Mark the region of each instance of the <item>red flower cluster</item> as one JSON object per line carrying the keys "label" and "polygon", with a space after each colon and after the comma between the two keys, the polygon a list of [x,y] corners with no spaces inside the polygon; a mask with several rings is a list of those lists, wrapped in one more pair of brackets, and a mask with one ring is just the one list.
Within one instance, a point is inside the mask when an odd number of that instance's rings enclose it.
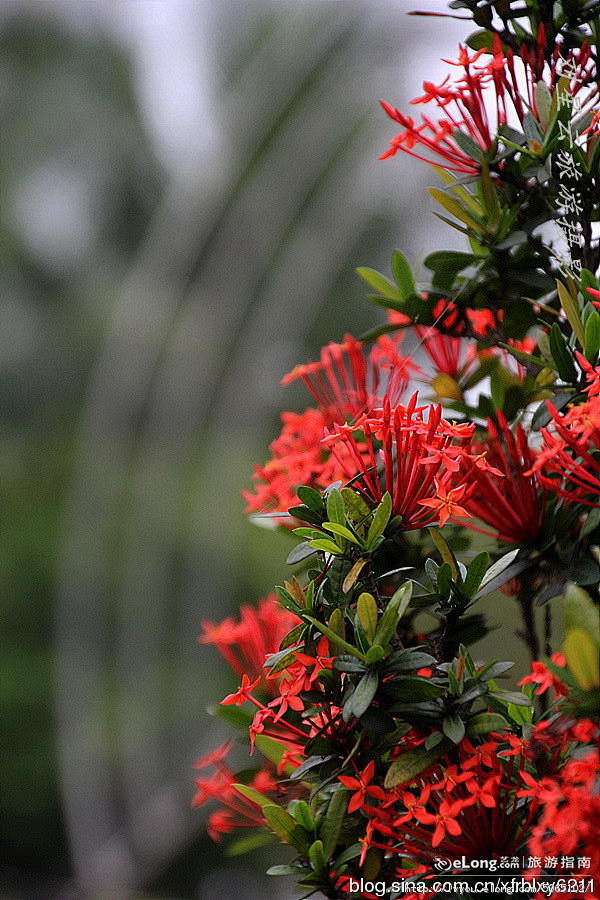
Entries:
{"label": "red flower cluster", "polygon": [[394,338],[384,335],[375,341],[368,354],[363,351],[363,344],[350,335],[345,335],[343,344],[331,343],[322,349],[319,361],[296,366],[292,371],[282,379],[282,385],[287,385],[300,377],[329,423],[352,421],[359,415],[379,404],[385,393],[393,403],[398,403],[406,390],[411,374],[419,371],[412,361],[398,352],[402,334]]}
{"label": "red flower cluster", "polygon": [[[494,528],[494,532],[485,532],[505,542],[527,544],[537,537],[543,527],[546,504],[546,490],[541,484],[536,474],[531,472],[537,457],[528,445],[525,432],[519,424],[514,435],[511,431],[502,412],[497,411],[498,425],[488,419],[488,435],[482,447],[491,466],[484,469],[473,467],[472,478],[477,482],[477,489],[470,497],[465,505],[469,513]],[[467,527],[475,527],[470,523],[465,523]]]}
{"label": "red flower cluster", "polygon": [[[386,102],[380,101],[387,114],[405,129],[394,138],[381,159],[393,156],[400,150],[426,162],[442,165],[447,170],[465,174],[478,174],[480,162],[464,150],[455,134],[460,131],[475,147],[485,151],[490,150],[501,125],[515,121],[522,126],[529,111],[538,119],[535,86],[543,78],[545,33],[542,25],[538,33],[538,44],[535,50],[523,46],[519,60],[510,48],[504,48],[496,34],[491,62],[479,67],[473,66],[487,50],[482,49],[470,56],[466,48],[460,45],[457,65],[463,69],[462,77],[451,83],[448,76],[440,86],[424,81],[424,95],[413,100],[411,104],[434,103],[446,116],[436,121],[423,115],[421,125]],[[575,97],[591,79],[590,49],[586,44],[563,59],[557,44],[548,76],[549,90],[554,89],[556,81],[567,65],[575,73],[571,83],[571,93]],[[522,100],[517,65],[521,67],[527,92],[527,101]],[[593,105],[598,89],[595,85],[587,94],[585,105]],[[495,105],[495,123],[490,123],[489,110]],[[494,91],[491,104],[486,96],[489,89]],[[417,146],[421,152],[414,152]]]}
{"label": "red flower cluster", "polygon": [[[416,365],[398,352],[400,338],[380,337],[366,353],[363,344],[347,334],[342,344],[330,344],[322,350],[320,361],[297,367],[282,380],[285,385],[300,377],[318,404],[318,409],[310,408],[300,414],[288,412],[282,414],[283,428],[280,435],[270,446],[271,458],[264,466],[256,465],[253,478],[257,482],[253,492],[243,492],[248,512],[286,511],[298,502],[296,491],[299,486],[306,485],[322,490],[345,475],[338,456],[344,457],[343,449],[336,458],[321,441],[326,430],[334,424],[353,420],[356,416],[381,403],[385,391],[398,402],[406,388],[411,372],[418,371]],[[289,520],[292,528],[296,521]],[[280,524],[288,524],[284,518]]]}
{"label": "red flower cluster", "polygon": [[[207,832],[213,840],[219,841],[224,834],[230,833],[238,828],[263,827],[267,825],[260,805],[246,797],[233,787],[236,782],[235,776],[224,760],[233,746],[231,741],[194,763],[194,767],[201,770],[214,766],[215,770],[210,777],[196,780],[197,792],[192,801],[193,807],[198,807],[212,799],[218,800],[221,806],[208,816]],[[268,764],[256,773],[249,786],[266,796],[279,797],[283,796],[283,790],[273,776],[272,768]]]}
{"label": "red flower cluster", "polygon": [[600,507],[600,462],[597,452],[600,448],[600,394],[596,392],[600,380],[593,376],[590,383],[588,399],[580,405],[571,407],[566,413],[561,413],[547,400],[547,405],[552,417],[552,428],[541,429],[546,448],[541,452],[531,470],[538,473],[539,480],[544,486],[570,501],[593,507]]}
{"label": "red flower cluster", "polygon": [[[511,738],[510,742],[499,736],[475,747],[466,737],[458,747],[459,764],[443,757],[408,786],[400,786],[391,791],[385,791],[372,782],[374,765],[370,763],[356,779],[340,779],[345,786],[357,791],[351,802],[356,806],[355,798],[368,818],[363,843],[363,859],[370,847],[398,857],[398,874],[402,874],[402,860],[409,858],[426,870],[437,858],[496,859],[516,853],[526,842],[529,827],[534,818],[537,806],[535,802],[517,805],[517,796],[524,787],[525,750],[522,740]],[[424,739],[416,737],[412,742],[417,747]],[[404,740],[410,743],[410,735]]]}
{"label": "red flower cluster", "polygon": [[264,662],[267,656],[276,652],[283,638],[298,622],[298,618],[284,609],[278,604],[276,593],[272,593],[259,602],[258,609],[246,604],[241,606],[239,622],[229,617],[217,625],[207,620],[202,623],[203,633],[198,637],[199,644],[213,644],[237,676],[245,676],[248,681],[254,681],[253,689],[261,682],[261,690],[273,693],[276,689],[275,683],[265,680]]}
{"label": "red flower cluster", "polygon": [[[522,775],[526,786],[517,796],[531,800],[538,806],[539,814],[533,825],[528,847],[529,856],[539,861],[539,865],[531,868],[529,875],[538,875],[548,859],[555,862],[554,871],[561,875],[574,875],[593,879],[596,888],[585,897],[596,898],[600,896],[598,881],[600,874],[600,844],[597,837],[600,832],[600,795],[598,791],[598,774],[600,770],[600,754],[597,747],[599,732],[597,724],[584,720],[562,732],[562,747],[582,741],[588,746],[567,760],[560,769],[538,781],[526,772]],[[580,897],[579,893],[559,896]],[[580,867],[584,859],[586,868]]]}
{"label": "red flower cluster", "polygon": [[374,504],[380,502],[385,491],[392,497],[394,515],[400,517],[403,530],[421,528],[436,521],[443,526],[451,516],[469,516],[462,506],[476,486],[461,479],[459,473],[472,458],[468,449],[474,428],[471,424],[454,425],[442,418],[441,406],[417,406],[417,394],[413,394],[407,406],[399,405],[393,408],[385,397],[383,407],[359,418],[354,425],[336,425],[324,441],[338,461],[348,480]]}

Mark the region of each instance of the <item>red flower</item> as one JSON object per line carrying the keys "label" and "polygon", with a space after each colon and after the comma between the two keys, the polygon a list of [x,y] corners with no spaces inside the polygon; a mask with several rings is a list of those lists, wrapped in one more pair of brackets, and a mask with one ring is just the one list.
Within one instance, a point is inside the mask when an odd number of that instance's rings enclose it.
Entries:
{"label": "red flower", "polygon": [[[354,426],[338,425],[323,441],[338,459],[347,477],[374,504],[378,503],[386,490],[392,498],[394,516],[401,516],[402,529],[409,530],[447,520],[446,511],[458,500],[465,499],[473,487],[458,492],[460,485],[451,484],[456,492],[453,496],[445,493],[462,461],[469,458],[467,449],[474,425],[452,425],[441,417],[441,406],[417,407],[416,393],[406,406],[399,405],[392,409],[386,397],[382,408],[358,419]],[[433,501],[433,509],[422,508],[431,504],[422,501]],[[423,417],[426,409],[430,411],[427,420]],[[382,469],[380,478],[379,461]]]}
{"label": "red flower", "polygon": [[[280,436],[270,445],[271,459],[263,466],[255,465],[253,478],[256,482],[253,493],[249,491],[242,492],[247,503],[246,512],[256,512],[287,511],[290,507],[298,504],[297,488],[302,485],[308,485],[322,490],[332,483],[343,478],[344,473],[337,459],[324,449],[320,442],[327,426],[330,422],[321,410],[309,408],[303,413],[284,412],[281,416],[283,426]],[[297,526],[297,520],[283,517],[278,522],[292,528]]]}
{"label": "red flower", "polygon": [[[212,840],[219,841],[223,834],[229,833],[238,828],[251,827],[263,827],[267,825],[260,805],[247,798],[233,787],[236,779],[233,773],[224,761],[232,742],[230,742],[195,764],[199,768],[205,768],[211,765],[217,766],[215,771],[210,777],[196,780],[197,792],[192,802],[193,807],[198,807],[213,799],[217,800],[226,807],[212,812],[208,819],[207,831]],[[273,777],[271,766],[268,762],[264,767],[257,772],[249,786],[263,794],[275,798],[275,794],[281,794],[282,790]]]}
{"label": "red flower", "polygon": [[499,326],[503,319],[505,311],[501,310],[493,311],[489,309],[467,309],[465,313],[474,336],[479,339],[483,340],[489,338],[491,334],[497,331]]}
{"label": "red flower", "polygon": [[[557,694],[566,696],[568,693],[568,688],[555,673],[550,670],[542,661],[533,661],[531,665],[532,669],[531,674],[524,676],[517,684],[522,685],[531,683],[538,685],[535,692],[538,696],[544,693],[550,688],[553,688]],[[557,665],[564,668],[566,665],[566,658],[560,653],[554,653],[550,660]]]}
{"label": "red flower", "polygon": [[338,780],[347,788],[355,792],[350,801],[347,812],[351,813],[362,807],[367,796],[370,796],[380,800],[385,800],[387,795],[381,788],[375,785],[370,785],[375,773],[375,762],[371,760],[360,775],[356,778],[349,776],[338,776]]}
{"label": "red flower", "polygon": [[468,488],[465,483],[455,488],[450,488],[440,483],[435,478],[436,493],[436,497],[418,501],[419,505],[432,509],[437,510],[439,517],[439,524],[442,528],[449,520],[452,516],[461,517],[471,517],[467,510],[458,504],[463,498]]}
{"label": "red flower", "polygon": [[237,692],[228,695],[221,701],[221,705],[234,705],[241,706],[246,700],[251,699],[249,696],[252,690],[254,690],[260,682],[260,677],[251,683],[250,680],[245,673],[242,678],[242,682]]}
{"label": "red flower", "polygon": [[461,835],[461,825],[456,821],[456,817],[463,807],[461,800],[451,803],[447,800],[443,800],[440,805],[436,814],[428,813],[420,807],[416,807],[414,813],[416,819],[423,824],[435,824],[435,830],[432,838],[431,845],[434,849],[439,846],[448,833],[455,836]]}

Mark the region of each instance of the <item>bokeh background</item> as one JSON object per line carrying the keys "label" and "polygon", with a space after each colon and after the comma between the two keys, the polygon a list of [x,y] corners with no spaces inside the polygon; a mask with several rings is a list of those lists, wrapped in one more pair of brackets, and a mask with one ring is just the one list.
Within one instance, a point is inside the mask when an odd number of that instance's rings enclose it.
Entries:
{"label": "bokeh background", "polygon": [[[205,707],[236,686],[215,652],[196,643],[202,618],[222,619],[241,602],[254,602],[281,579],[289,540],[246,521],[239,489],[250,486],[252,462],[265,459],[282,409],[306,405],[300,391],[279,388],[281,375],[350,329],[355,335],[381,320],[353,270],[360,264],[385,269],[395,246],[417,262],[433,249],[438,230],[424,191],[436,176],[406,158],[377,162],[395,130],[376,103],[380,96],[405,107],[425,79],[442,80],[440,57],[453,57],[465,26],[448,19],[408,17],[413,0],[44,0],[2,0],[0,7],[0,81],[2,201],[0,213],[2,467],[2,897],[12,900],[118,900],[152,898],[268,900],[289,897],[290,886],[261,875],[268,856],[229,858],[203,836],[204,810],[191,811],[195,760],[225,735]],[[422,0],[426,9],[442,11],[443,0]]]}

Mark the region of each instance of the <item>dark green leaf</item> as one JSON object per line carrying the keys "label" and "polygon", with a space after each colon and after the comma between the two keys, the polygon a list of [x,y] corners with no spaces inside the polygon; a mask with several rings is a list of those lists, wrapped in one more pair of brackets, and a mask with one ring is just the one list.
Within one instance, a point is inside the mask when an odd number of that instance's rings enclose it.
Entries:
{"label": "dark green leaf", "polygon": [[349,800],[349,792],[346,790],[337,790],[332,794],[322,826],[319,833],[323,845],[323,849],[326,859],[329,861],[335,851],[341,831],[347,812]]}
{"label": "dark green leaf", "polygon": [[465,726],[461,718],[456,714],[452,714],[445,717],[442,722],[442,729],[447,738],[449,738],[454,744],[458,744],[465,735]]}
{"label": "dark green leaf", "polygon": [[436,762],[440,757],[452,747],[452,742],[446,739],[430,750],[421,747],[404,753],[392,763],[387,773],[384,784],[386,789],[390,790],[396,787],[410,782]]}
{"label": "dark green leaf", "polygon": [[362,678],[355,690],[351,699],[351,712],[357,718],[363,715],[370,706],[377,691],[379,680],[378,675],[373,672],[367,672]]}
{"label": "dark green leaf", "polygon": [[509,727],[509,723],[503,716],[498,713],[481,712],[469,719],[466,724],[466,733],[470,736],[475,736],[487,734],[492,731],[504,731]]}
{"label": "dark green leaf", "polygon": [[470,599],[475,595],[482,582],[490,562],[490,557],[488,551],[483,551],[476,556],[469,565],[462,589],[464,596]]}
{"label": "dark green leaf", "polygon": [[369,551],[372,549],[378,537],[383,534],[388,523],[392,512],[392,501],[390,495],[386,492],[374,513],[372,521],[370,525],[366,541],[366,547]]}
{"label": "dark green leaf", "polygon": [[555,321],[552,325],[549,336],[550,349],[559,374],[562,380],[568,383],[574,383],[577,378],[577,373],[573,356],[566,343],[559,325]]}
{"label": "dark green leaf", "polygon": [[417,702],[435,699],[442,696],[446,692],[443,686],[436,684],[426,677],[418,676],[401,676],[393,677],[384,683],[383,687],[388,694],[404,702]]}
{"label": "dark green leaf", "polygon": [[527,696],[519,692],[513,691],[495,691],[490,692],[491,696],[505,703],[517,706],[531,706],[531,701]]}
{"label": "dark green leaf", "polygon": [[299,499],[309,508],[318,513],[324,513],[324,504],[322,496],[318,491],[308,486],[300,486],[296,492]]}

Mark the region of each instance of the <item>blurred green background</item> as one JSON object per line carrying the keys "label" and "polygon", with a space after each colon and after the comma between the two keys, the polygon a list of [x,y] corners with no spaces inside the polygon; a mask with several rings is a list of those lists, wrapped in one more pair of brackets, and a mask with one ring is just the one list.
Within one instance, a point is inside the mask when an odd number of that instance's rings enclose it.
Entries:
{"label": "blurred green background", "polygon": [[279,389],[281,375],[348,330],[359,333],[382,318],[364,300],[356,265],[385,269],[396,245],[418,263],[440,234],[423,198],[433,173],[405,159],[377,162],[394,130],[377,105],[379,96],[405,107],[424,79],[442,80],[440,57],[452,56],[464,33],[454,21],[408,18],[409,0],[278,0],[153,0],[38,2],[5,0],[0,8],[0,105],[2,117],[1,301],[2,503],[2,896],[14,900],[193,898],[284,898],[288,887],[262,875],[264,860],[229,859],[203,837],[204,810],[192,811],[193,762],[226,734],[204,711],[235,683],[212,649],[197,647],[201,619],[221,619],[242,602],[254,602],[281,579],[289,541],[247,522],[239,492],[277,432],[279,410],[308,404],[300,391]]}

